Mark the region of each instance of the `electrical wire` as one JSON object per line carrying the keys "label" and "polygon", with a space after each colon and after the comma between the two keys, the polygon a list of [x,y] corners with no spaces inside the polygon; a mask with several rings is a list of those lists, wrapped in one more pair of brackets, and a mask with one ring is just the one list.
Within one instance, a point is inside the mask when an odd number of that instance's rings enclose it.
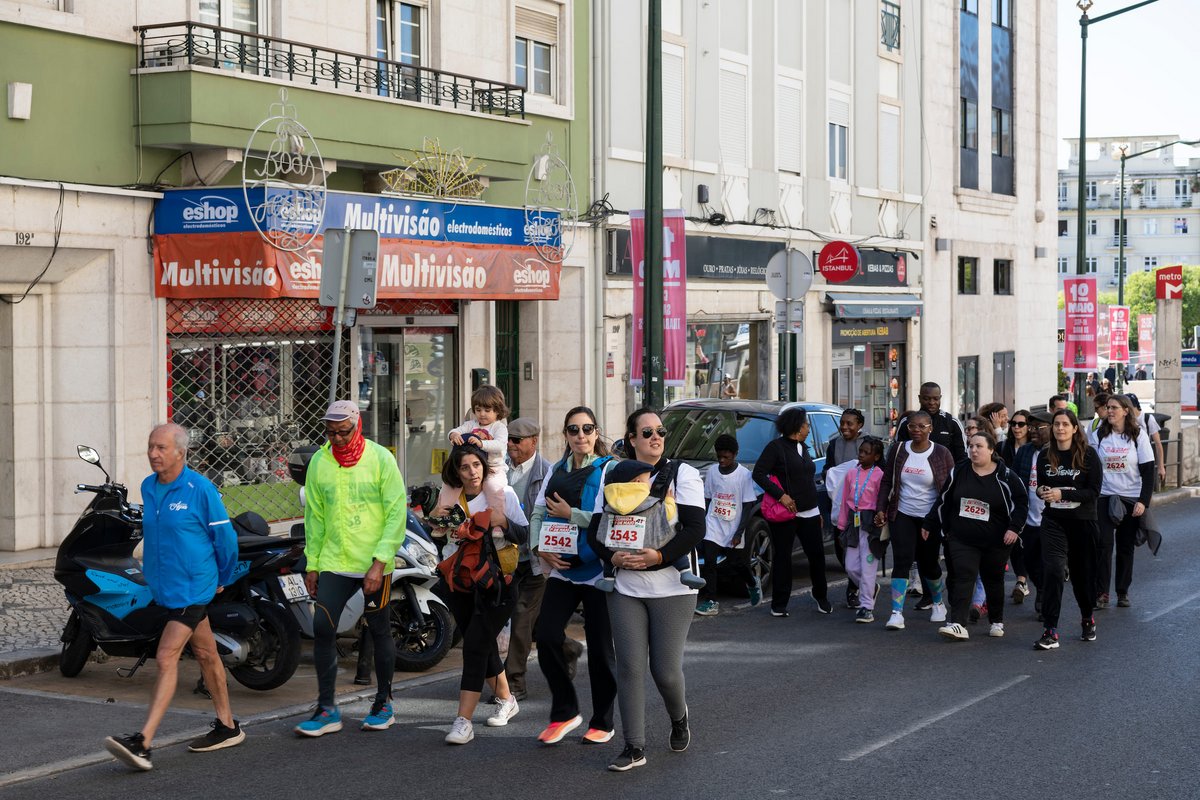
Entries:
{"label": "electrical wire", "polygon": [[16,305],[24,301],[30,293],[38,284],[46,274],[56,256],[61,236],[65,201],[65,185],[59,181],[59,197],[58,206],[55,216],[53,245],[46,263],[40,272],[32,279],[18,299],[0,295],[0,301],[11,306]]}

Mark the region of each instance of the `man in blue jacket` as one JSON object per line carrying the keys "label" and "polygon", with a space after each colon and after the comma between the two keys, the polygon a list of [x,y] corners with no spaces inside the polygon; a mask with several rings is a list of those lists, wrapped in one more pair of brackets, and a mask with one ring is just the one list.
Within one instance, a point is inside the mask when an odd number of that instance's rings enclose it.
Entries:
{"label": "man in blue jacket", "polygon": [[172,423],[156,426],[150,434],[147,454],[153,474],[140,485],[143,501],[143,572],[156,604],[167,609],[167,621],[159,641],[156,657],[158,672],[147,717],[140,733],[105,739],[106,749],[125,764],[140,770],[151,770],[151,743],[174,694],[182,649],[190,643],[213,701],[217,716],[209,733],[191,742],[189,751],[204,752],[238,745],[246,736],[231,711],[225,672],[207,616],[208,605],[232,580],[237,558],[237,540],[225,508],[213,483],[186,466],[188,439],[187,430]]}

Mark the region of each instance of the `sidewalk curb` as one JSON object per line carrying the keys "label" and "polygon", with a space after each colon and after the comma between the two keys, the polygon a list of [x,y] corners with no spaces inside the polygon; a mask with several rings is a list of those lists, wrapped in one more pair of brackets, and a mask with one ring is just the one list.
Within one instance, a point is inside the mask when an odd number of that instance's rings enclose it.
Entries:
{"label": "sidewalk curb", "polygon": [[29,675],[52,671],[57,667],[60,654],[59,649],[49,648],[31,648],[0,654],[0,680],[4,680]]}

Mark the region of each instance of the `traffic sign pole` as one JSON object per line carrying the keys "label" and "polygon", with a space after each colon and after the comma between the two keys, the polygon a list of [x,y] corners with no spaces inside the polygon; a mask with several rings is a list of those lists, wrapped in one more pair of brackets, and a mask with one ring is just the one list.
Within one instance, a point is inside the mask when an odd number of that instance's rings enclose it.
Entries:
{"label": "traffic sign pole", "polygon": [[339,287],[334,314],[334,343],[329,393],[329,403],[331,404],[337,400],[337,395],[340,359],[342,346],[344,315],[345,298],[349,272],[350,248],[350,229],[342,228],[343,242],[340,266]]}

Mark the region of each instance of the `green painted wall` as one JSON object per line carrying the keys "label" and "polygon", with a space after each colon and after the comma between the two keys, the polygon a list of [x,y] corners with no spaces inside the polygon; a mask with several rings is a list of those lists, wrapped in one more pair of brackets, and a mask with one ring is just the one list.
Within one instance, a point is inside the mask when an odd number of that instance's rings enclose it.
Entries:
{"label": "green painted wall", "polygon": [[[323,156],[341,161],[329,187],[361,192],[364,171],[395,166],[428,136],[475,159],[492,182],[483,199],[493,204],[522,205],[528,167],[550,133],[575,178],[581,210],[587,206],[589,109],[588,86],[590,19],[587,0],[575,0],[574,121],[528,115],[525,120],[444,111],[434,106],[401,104],[359,94],[319,91],[288,83],[197,71],[131,74],[138,56],[133,46],[0,22],[0,74],[7,80],[33,83],[33,112],[31,121],[0,120],[0,174],[101,184],[150,184],[166,166],[161,181],[172,185],[179,181],[179,164],[167,166],[184,149],[219,146],[241,150],[285,85],[299,118],[316,139]],[[241,169],[233,169],[221,183],[240,182]]]}

